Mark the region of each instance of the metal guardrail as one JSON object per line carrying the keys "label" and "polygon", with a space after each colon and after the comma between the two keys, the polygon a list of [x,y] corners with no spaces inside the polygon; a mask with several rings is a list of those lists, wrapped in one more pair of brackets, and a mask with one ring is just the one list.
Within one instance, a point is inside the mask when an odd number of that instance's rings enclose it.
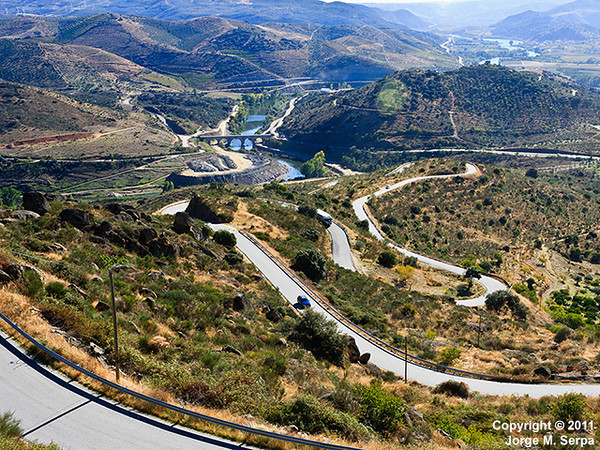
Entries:
{"label": "metal guardrail", "polygon": [[278,258],[274,255],[255,238],[247,232],[240,230],[240,233],[248,239],[255,245],[282,269],[300,287],[308,291],[316,302],[322,307],[328,311],[335,320],[354,331],[358,333],[389,354],[402,360],[406,359],[413,364],[421,367],[443,373],[447,373],[467,378],[474,378],[499,382],[514,382],[510,378],[468,371],[443,365],[423,359],[415,355],[405,352],[378,338],[349,320],[338,311],[325,299],[317,293],[293,272]]}
{"label": "metal guardrail", "polygon": [[61,355],[48,348],[36,340],[8,318],[4,314],[0,312],[0,318],[18,333],[43,352],[55,359],[77,371],[109,387],[130,396],[178,413],[214,424],[239,431],[277,440],[324,449],[337,450],[361,450],[354,447],[349,447],[301,438],[277,433],[243,425],[217,418],[193,411],[137,392],[106,379],[92,372],[65,358]]}

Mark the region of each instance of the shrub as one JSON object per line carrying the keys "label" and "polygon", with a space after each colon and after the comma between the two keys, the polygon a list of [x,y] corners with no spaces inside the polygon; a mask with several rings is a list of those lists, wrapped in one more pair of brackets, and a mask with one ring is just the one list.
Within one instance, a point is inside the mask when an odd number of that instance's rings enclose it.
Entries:
{"label": "shrub", "polygon": [[391,268],[395,266],[397,262],[397,258],[396,254],[390,251],[382,251],[378,256],[377,262],[381,265],[388,268]]}
{"label": "shrub", "polygon": [[237,242],[236,238],[234,234],[225,230],[219,230],[214,233],[213,237],[214,241],[226,247],[231,248],[235,246]]}
{"label": "shrub", "polygon": [[499,312],[505,308],[510,309],[513,315],[519,320],[524,321],[526,318],[528,313],[528,309],[520,303],[519,298],[507,291],[497,291],[488,295],[485,300],[486,309]]}
{"label": "shrub", "polygon": [[304,230],[301,234],[302,237],[308,240],[317,242],[320,236],[320,235],[319,231],[313,228],[309,228],[309,229]]}
{"label": "shrub", "polygon": [[365,220],[358,221],[355,223],[357,227],[358,227],[366,231],[370,230],[369,229],[369,221],[365,219]]}
{"label": "shrub", "polygon": [[584,394],[568,393],[558,397],[555,402],[551,402],[550,409],[553,415],[556,420],[569,421],[569,420],[578,421],[583,420],[584,411],[587,405]]}
{"label": "shrub", "polygon": [[450,381],[443,382],[437,385],[433,391],[434,394],[443,394],[463,398],[465,399],[469,397],[469,389],[467,385],[463,382],[448,380]]}
{"label": "shrub", "polygon": [[38,273],[32,270],[26,270],[23,276],[24,280],[24,290],[26,295],[30,297],[35,297],[39,295],[43,288],[43,283]]}
{"label": "shrub", "polygon": [[407,408],[406,403],[391,393],[383,389],[380,381],[374,379],[369,386],[358,386],[355,390],[356,395],[361,406],[360,420],[377,431],[385,435],[388,435],[397,428],[399,424],[403,423],[404,414]]}
{"label": "shrub", "polygon": [[555,342],[560,343],[564,341],[572,334],[573,330],[569,327],[563,326],[555,333],[554,340]]}
{"label": "shrub", "polygon": [[63,284],[59,282],[51,282],[46,285],[46,293],[48,296],[60,299],[64,298],[67,293],[67,290]]}
{"label": "shrub", "polygon": [[326,277],[326,261],[324,256],[316,249],[306,249],[304,250],[300,250],[296,255],[293,267],[295,269],[301,271],[309,278],[314,281],[319,281]]}
{"label": "shrub", "polygon": [[311,206],[307,205],[303,205],[299,206],[298,211],[299,213],[311,218],[315,218],[317,215],[317,209]]}
{"label": "shrub", "polygon": [[419,264],[418,263],[418,258],[414,256],[406,256],[404,259],[404,265],[409,266],[416,268],[418,268]]}
{"label": "shrub", "polygon": [[290,339],[299,343],[304,347],[313,353],[315,357],[327,360],[342,367],[345,351],[348,343],[348,339],[346,335],[339,333],[334,322],[328,320],[321,314],[312,310],[308,309],[296,324],[290,336]]}
{"label": "shrub", "polygon": [[239,264],[243,262],[243,258],[241,254],[235,251],[233,251],[228,253],[224,256],[224,260],[230,265],[233,266],[237,264]]}
{"label": "shrub", "polygon": [[442,365],[449,366],[453,363],[458,359],[459,359],[461,355],[461,351],[455,347],[449,346],[444,348],[439,352],[438,356],[438,360]]}
{"label": "shrub", "polygon": [[11,438],[19,438],[23,435],[23,431],[20,425],[20,421],[13,417],[13,413],[9,412],[5,412],[4,414],[0,415],[0,436]]}
{"label": "shrub", "polygon": [[338,411],[331,407],[319,402],[315,397],[307,395],[303,395],[292,400],[276,405],[267,412],[267,420],[284,425],[294,425],[300,430],[310,433],[321,433],[334,432],[355,440],[368,435],[367,429],[359,424],[357,420],[349,414]]}

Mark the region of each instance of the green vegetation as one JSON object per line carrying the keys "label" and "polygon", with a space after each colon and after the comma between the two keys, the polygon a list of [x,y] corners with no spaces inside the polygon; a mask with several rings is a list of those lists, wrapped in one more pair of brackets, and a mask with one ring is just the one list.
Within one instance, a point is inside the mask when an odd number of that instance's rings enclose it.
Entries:
{"label": "green vegetation", "polygon": [[17,207],[20,201],[22,194],[20,191],[9,186],[10,187],[4,187],[0,188],[0,204],[8,207],[13,208]]}
{"label": "green vegetation", "polygon": [[317,358],[321,358],[339,366],[343,366],[345,352],[348,342],[348,337],[342,334],[337,330],[335,322],[329,320],[321,314],[310,309],[303,313],[301,318],[296,324],[290,337],[292,339],[311,351]]}
{"label": "green vegetation", "polygon": [[305,177],[316,178],[324,176],[327,171],[326,167],[324,166],[325,156],[324,151],[319,151],[321,152],[316,153],[313,158],[305,162],[301,165],[300,170]]}
{"label": "green vegetation", "polygon": [[20,425],[20,421],[14,418],[13,413],[7,412],[0,415],[0,447],[7,450],[59,450],[59,447],[53,444],[47,445],[29,441],[22,439],[23,430]]}
{"label": "green vegetation", "polygon": [[389,159],[388,165],[395,164],[394,158],[407,157],[399,153],[403,150],[427,148],[432,149],[457,146],[474,148],[483,147],[517,147],[538,146],[542,141],[544,148],[559,148],[571,151],[596,152],[594,145],[588,138],[585,124],[598,122],[598,96],[582,86],[572,84],[559,77],[548,75],[539,79],[537,74],[514,70],[494,65],[477,65],[443,73],[414,69],[401,71],[358,89],[337,93],[333,102],[330,97],[314,94],[299,102],[282,130],[290,138],[289,149],[307,155],[312,153],[316,146],[329,146],[325,153],[328,160],[339,161],[352,168],[360,170],[373,169],[376,165],[374,160]]}
{"label": "green vegetation", "polygon": [[293,267],[296,270],[302,271],[307,277],[314,281],[319,281],[325,277],[327,273],[325,257],[316,249],[306,249],[304,250],[300,250],[296,255]]}

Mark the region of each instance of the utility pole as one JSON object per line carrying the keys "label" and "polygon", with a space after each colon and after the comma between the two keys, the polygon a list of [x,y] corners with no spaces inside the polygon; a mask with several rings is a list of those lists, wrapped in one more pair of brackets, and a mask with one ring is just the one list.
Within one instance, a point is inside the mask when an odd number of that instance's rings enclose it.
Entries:
{"label": "utility pole", "polygon": [[408,347],[408,336],[405,336],[405,358],[405,372],[404,376],[405,380],[405,383],[408,383],[407,370],[407,363],[408,355],[407,351]]}
{"label": "utility pole", "polygon": [[117,323],[116,306],[114,288],[113,273],[113,266],[109,270],[109,274],[111,289],[112,310],[113,320],[114,344],[115,359],[116,373],[116,382],[119,383],[120,372],[119,365],[118,335],[117,330]]}
{"label": "utility pole", "polygon": [[115,360],[116,374],[116,382],[119,383],[120,375],[119,354],[118,343],[117,322],[116,305],[114,287],[113,272],[118,272],[124,270],[135,270],[135,268],[131,266],[127,265],[115,265],[110,267],[109,267],[108,271],[110,280],[111,290],[112,311],[113,321],[114,345]]}

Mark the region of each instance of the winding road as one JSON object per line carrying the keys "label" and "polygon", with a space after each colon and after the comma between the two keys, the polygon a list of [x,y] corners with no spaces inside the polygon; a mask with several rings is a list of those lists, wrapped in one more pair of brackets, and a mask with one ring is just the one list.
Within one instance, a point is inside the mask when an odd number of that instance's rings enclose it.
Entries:
{"label": "winding road", "polygon": [[[367,220],[369,224],[369,232],[381,242],[389,241],[382,234],[366,211],[365,207],[368,201],[372,198],[381,196],[412,183],[425,180],[440,179],[445,179],[468,176],[476,173],[478,169],[473,164],[467,164],[467,171],[461,174],[442,175],[424,176],[407,179],[379,190],[372,194],[359,198],[353,202],[353,208],[355,213],[359,220]],[[459,266],[433,258],[402,248],[391,242],[387,242],[388,246],[407,256],[416,257],[422,263],[443,270],[462,276],[465,274],[466,270]],[[502,290],[506,290],[506,285],[502,282],[494,278],[487,276],[481,276],[478,282],[484,286],[485,292],[479,297],[467,300],[457,301],[456,303],[460,305],[473,307],[484,305],[485,297],[490,293]],[[407,168],[406,164],[398,169]]]}
{"label": "winding road", "polygon": [[[290,304],[295,304],[299,295],[306,295],[313,299],[313,309],[325,315],[335,322],[339,331],[354,338],[361,352],[371,354],[370,361],[385,370],[403,376],[405,364],[403,357],[389,350],[383,344],[377,344],[330,310],[321,305],[307,287],[288,269],[282,263],[277,261],[254,241],[234,228],[224,225],[212,225],[213,230],[225,230],[235,234],[237,241],[237,247],[277,289]],[[547,395],[559,395],[570,392],[576,392],[591,396],[600,395],[600,385],[590,384],[533,384],[498,382],[464,377],[437,371],[409,362],[407,373],[409,380],[415,380],[425,385],[434,386],[448,380],[465,382],[471,390],[490,395],[526,395],[537,398]],[[163,208],[159,213],[170,214],[185,210],[188,201],[181,201]],[[380,195],[415,181],[433,177],[419,177],[405,180],[387,189],[377,191],[375,195]],[[463,176],[474,173],[478,169],[469,164],[465,173],[449,176]],[[490,284],[486,289],[506,289],[499,281],[497,285]],[[354,203],[358,206],[364,205],[369,197],[367,196]],[[447,270],[465,270],[449,264]],[[432,178],[448,178],[448,175],[439,175]],[[475,303],[481,302],[479,298],[468,301]],[[436,264],[448,264],[431,259]],[[426,264],[422,255],[416,255]],[[378,232],[373,224],[374,231]]]}

